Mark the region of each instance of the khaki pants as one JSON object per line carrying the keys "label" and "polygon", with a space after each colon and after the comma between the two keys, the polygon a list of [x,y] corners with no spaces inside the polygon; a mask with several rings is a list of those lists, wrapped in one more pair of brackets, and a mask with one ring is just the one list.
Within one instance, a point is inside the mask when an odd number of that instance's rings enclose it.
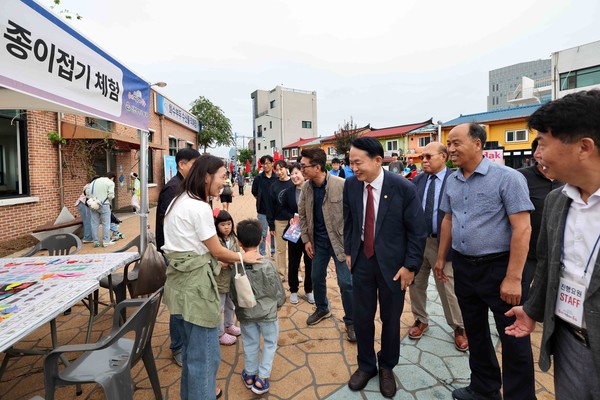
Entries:
{"label": "khaki pants", "polygon": [[279,274],[283,281],[287,280],[287,241],[284,240],[282,236],[287,225],[289,221],[275,220],[275,261]]}
{"label": "khaki pants", "polygon": [[[426,310],[427,290],[430,273],[434,267],[438,251],[438,242],[437,238],[427,238],[424,256],[424,260],[419,272],[416,276],[414,282],[409,288],[409,292],[411,303],[411,308],[415,319],[427,324],[428,322],[428,315]],[[435,278],[436,285],[447,322],[454,331],[458,327],[464,327],[463,323],[462,316],[454,288],[454,275],[452,263],[448,261],[444,268],[444,272],[448,277],[448,282],[441,282]]]}

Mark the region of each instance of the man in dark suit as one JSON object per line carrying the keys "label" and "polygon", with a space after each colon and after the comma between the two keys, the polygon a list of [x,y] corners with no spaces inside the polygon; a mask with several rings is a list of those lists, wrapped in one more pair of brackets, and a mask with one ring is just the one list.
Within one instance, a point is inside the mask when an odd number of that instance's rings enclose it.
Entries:
{"label": "man in dark suit", "polygon": [[[409,339],[419,339],[428,328],[428,314],[426,310],[427,292],[430,273],[436,262],[439,244],[438,236],[441,231],[441,224],[445,214],[439,209],[448,177],[453,172],[445,165],[449,155],[446,146],[438,142],[430,142],[423,150],[421,157],[424,172],[416,176],[412,181],[416,188],[424,212],[428,235],[425,247],[424,260],[419,272],[409,290],[411,302],[411,307],[415,321],[408,333]],[[468,350],[468,341],[465,331],[461,313],[454,287],[454,277],[452,263],[449,257],[444,267],[444,272],[448,277],[447,281],[436,280],[436,285],[447,323],[454,330],[454,343],[456,349],[463,352]]]}
{"label": "man in dark suit", "polygon": [[600,239],[600,90],[592,90],[571,94],[542,106],[529,118],[529,128],[537,130],[538,146],[534,156],[547,176],[566,183],[564,187],[552,191],[546,198],[537,248],[538,262],[529,298],[523,306],[513,308],[506,313],[517,318],[514,324],[506,328],[506,334],[522,337],[529,335],[535,329],[535,321],[544,321],[539,363],[540,369],[547,371],[550,367],[550,355],[554,355],[554,372],[556,399],[600,399],[600,259],[599,255]]}
{"label": "man in dark suit", "polygon": [[[362,390],[369,380],[379,372],[380,391],[384,397],[394,397],[397,387],[392,369],[398,364],[400,344],[400,319],[403,308],[406,288],[413,282],[415,275],[422,263],[426,234],[423,212],[414,186],[401,176],[383,170],[382,163],[384,153],[381,144],[374,138],[364,137],[353,140],[350,152],[350,164],[356,176],[347,179],[344,186],[344,250],[347,262],[353,275],[353,298],[354,322],[358,348],[358,370],[351,376],[348,385],[353,390]],[[374,349],[374,322],[378,297],[382,324],[381,350],[376,357]]]}

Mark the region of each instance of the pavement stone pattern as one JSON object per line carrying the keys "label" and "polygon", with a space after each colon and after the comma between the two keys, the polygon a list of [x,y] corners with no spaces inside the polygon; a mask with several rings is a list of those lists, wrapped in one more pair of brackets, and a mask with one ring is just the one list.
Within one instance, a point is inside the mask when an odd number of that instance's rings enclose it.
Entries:
{"label": "pavement stone pattern", "polygon": [[[217,377],[218,386],[222,388],[225,400],[266,399],[270,400],[289,399],[307,400],[316,399],[381,399],[377,377],[373,378],[364,390],[355,393],[347,388],[347,381],[356,368],[356,345],[346,341],[341,300],[335,277],[335,268],[330,264],[328,275],[328,293],[333,316],[314,326],[306,327],[306,319],[315,309],[307,301],[301,285],[298,305],[286,303],[279,312],[280,329],[279,346],[272,371],[270,392],[262,396],[255,395],[244,386],[240,376],[243,366],[242,338],[233,346],[221,346],[221,363]],[[407,295],[401,322],[402,341],[399,364],[394,370],[399,390],[395,399],[451,399],[451,390],[468,385],[470,373],[467,354],[454,350],[453,333],[446,323],[436,289],[431,276],[428,292],[429,329],[421,339],[415,341],[408,338],[407,331],[414,321]],[[44,396],[43,356],[30,356],[11,359],[6,372],[0,381],[0,399],[29,399],[36,395]],[[157,319],[152,344],[165,400],[179,399],[179,386],[181,370],[172,360],[169,344],[169,311],[162,305]],[[60,345],[84,343],[88,311],[83,305],[76,305],[69,316],[58,316],[57,323]],[[119,229],[127,237],[108,248],[93,248],[93,244],[85,244],[80,253],[99,253],[116,251],[140,233],[139,218],[133,214],[118,215],[123,221]],[[245,196],[235,195],[229,210],[236,222],[256,216],[254,198],[247,187]],[[155,398],[141,362],[132,371],[136,388],[133,399],[138,400]],[[83,396],[76,397],[74,387],[60,388],[56,394],[56,399],[104,399],[103,391],[91,385],[83,385]],[[17,344],[22,348],[50,347],[50,330],[48,324]],[[542,372],[536,367],[537,399],[554,399],[553,376]],[[112,316],[106,314],[94,323],[92,342],[109,332]],[[532,336],[535,361],[539,357],[540,326]],[[155,225],[155,207],[149,217],[151,230]],[[499,342],[493,327],[494,320],[490,318],[494,341]],[[381,324],[376,320],[376,337],[380,336]],[[107,291],[101,291],[103,298],[108,299]],[[221,204],[216,200],[213,207],[221,208]],[[25,250],[10,256],[23,254]]]}

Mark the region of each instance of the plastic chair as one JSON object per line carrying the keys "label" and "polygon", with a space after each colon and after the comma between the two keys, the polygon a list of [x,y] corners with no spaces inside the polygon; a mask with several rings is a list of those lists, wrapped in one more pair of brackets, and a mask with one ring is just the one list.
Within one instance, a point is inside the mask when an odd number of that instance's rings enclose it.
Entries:
{"label": "plastic chair", "polygon": [[[46,400],[54,400],[55,387],[88,383],[97,383],[104,389],[106,399],[117,400],[126,400],[133,399],[133,381],[130,370],[142,359],[157,400],[162,400],[162,394],[152,349],[151,340],[156,319],[161,304],[162,288],[146,299],[133,299],[124,301],[117,306],[113,318],[113,326],[110,333],[96,343],[90,344],[61,346],[50,353],[44,361],[45,395]],[[63,353],[84,353],[74,360],[70,365],[59,371],[59,358]],[[126,307],[139,307],[124,324],[120,326],[120,311]],[[130,339],[132,331],[136,335]]]}
{"label": "plastic chair", "polygon": [[[30,257],[43,250],[47,250],[50,256],[75,254],[82,248],[82,242],[76,235],[69,233],[63,233],[59,234],[55,234],[48,237],[39,242],[31,251],[23,255],[25,257]],[[70,250],[75,247],[74,251]]]}
{"label": "plastic chair", "polygon": [[[131,295],[133,293],[132,286],[137,279],[138,278],[139,264],[140,259],[138,258],[125,266],[123,273],[114,273],[107,277],[100,279],[100,287],[101,287],[111,290],[115,296],[115,300],[113,301],[111,292],[111,304],[117,304],[126,299],[126,290],[128,289]],[[116,253],[125,252],[135,247],[138,253],[140,252],[140,237],[139,235],[124,247],[114,252]],[[133,263],[133,269],[129,270]]]}

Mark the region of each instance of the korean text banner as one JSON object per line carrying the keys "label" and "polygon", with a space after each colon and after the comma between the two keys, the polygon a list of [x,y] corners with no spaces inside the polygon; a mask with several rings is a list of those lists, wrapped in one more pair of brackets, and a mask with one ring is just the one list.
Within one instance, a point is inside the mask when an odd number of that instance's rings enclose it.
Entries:
{"label": "korean text banner", "polygon": [[[63,106],[82,114],[88,114],[134,127],[143,130],[148,130],[150,99],[150,87],[148,82],[137,76],[116,60],[69,26],[59,18],[32,0],[1,0],[0,5],[0,86]],[[20,103],[17,108],[26,108]]]}

